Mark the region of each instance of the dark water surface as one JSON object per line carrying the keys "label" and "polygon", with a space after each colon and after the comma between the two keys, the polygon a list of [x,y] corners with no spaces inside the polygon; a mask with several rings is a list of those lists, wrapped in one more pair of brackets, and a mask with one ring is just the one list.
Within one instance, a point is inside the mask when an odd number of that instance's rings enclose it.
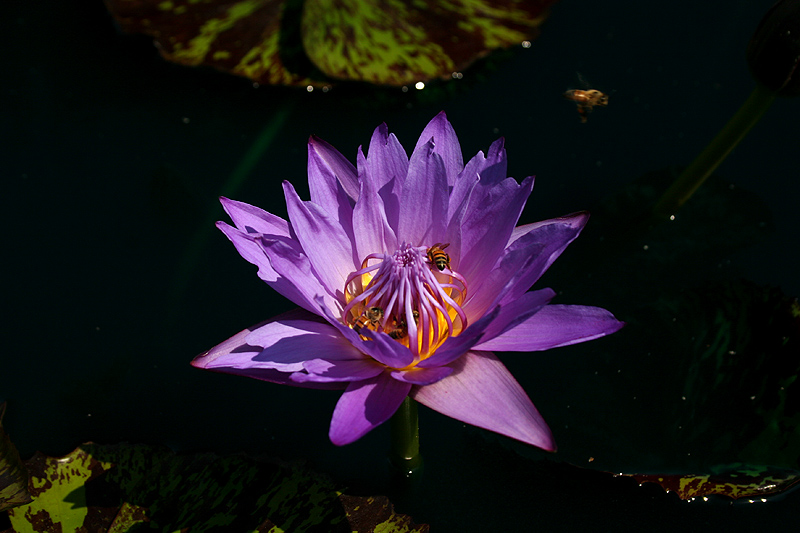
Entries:
{"label": "dark water surface", "polygon": [[[539,40],[483,73],[487,78],[431,99],[395,91],[351,93],[338,89],[325,93],[262,86],[211,71],[188,69],[163,63],[147,38],[118,36],[100,1],[12,3],[1,18],[4,54],[0,150],[6,211],[3,238],[3,339],[0,398],[10,402],[4,425],[25,458],[37,450],[61,456],[83,441],[166,444],[180,451],[248,452],[298,459],[363,493],[384,493],[388,428],[380,427],[353,445],[338,449],[327,440],[328,422],[339,393],[297,389],[196,370],[188,365],[192,357],[244,328],[290,308],[290,304],[267,287],[212,224],[224,216],[216,200],[222,192],[285,216],[280,184],[286,178],[306,195],[306,138],[316,133],[354,161],[356,150],[383,121],[409,150],[427,121],[443,108],[459,135],[466,159],[504,135],[512,177],[538,176],[522,222],[590,209],[643,175],[687,165],[747,97],[754,85],[743,59],[746,43],[771,1],[600,2],[565,0],[555,6]],[[706,302],[714,288],[735,279],[778,288],[791,298],[800,294],[798,243],[800,101],[779,100],[718,171],[718,195],[711,194],[683,219],[696,222],[606,247],[603,209],[542,282],[560,293],[555,302],[604,306],[630,325],[614,337],[545,353],[509,354],[503,358],[553,429],[560,452],[547,455],[421,408],[421,430],[426,469],[420,493],[397,501],[397,509],[438,531],[695,530],[716,524],[732,529],[774,529],[799,516],[797,493],[762,504],[684,503],[652,487],[551,470],[544,459],[614,472],[688,472],[738,460],[758,458],[798,469],[795,441],[754,441],[753,417],[763,404],[741,402],[748,385],[718,389],[694,376],[687,352],[703,313],[686,320],[684,294]],[[611,95],[610,107],[594,112],[586,125],[560,93],[579,84],[579,75]],[[259,138],[272,140],[249,173],[236,171]],[[728,233],[742,235],[742,242],[728,242]],[[749,379],[762,384],[763,372]]]}

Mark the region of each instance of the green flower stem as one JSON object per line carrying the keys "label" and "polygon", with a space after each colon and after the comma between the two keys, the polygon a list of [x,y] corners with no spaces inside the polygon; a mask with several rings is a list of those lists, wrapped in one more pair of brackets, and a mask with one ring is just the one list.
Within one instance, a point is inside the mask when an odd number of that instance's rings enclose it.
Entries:
{"label": "green flower stem", "polygon": [[653,215],[658,219],[665,219],[673,214],[684,204],[741,140],[755,123],[759,120],[775,99],[776,94],[762,85],[758,84],[743,105],[726,125],[699,155],[679,176],[676,180],[658,201],[653,209]]}
{"label": "green flower stem", "polygon": [[412,475],[422,464],[422,458],[419,452],[419,431],[417,403],[408,397],[406,397],[398,410],[392,417],[390,422],[391,430],[391,445],[390,458],[392,465],[406,476]]}

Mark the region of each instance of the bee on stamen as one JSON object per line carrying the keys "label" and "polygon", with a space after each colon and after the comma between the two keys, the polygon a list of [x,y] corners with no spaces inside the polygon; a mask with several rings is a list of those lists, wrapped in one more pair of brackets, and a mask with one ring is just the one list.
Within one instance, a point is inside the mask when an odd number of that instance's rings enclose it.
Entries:
{"label": "bee on stamen", "polygon": [[383,316],[383,310],[379,307],[369,307],[358,317],[356,319],[352,327],[353,330],[360,334],[363,328],[367,328],[374,331],[378,328],[380,321]]}
{"label": "bee on stamen", "polygon": [[443,250],[449,246],[449,243],[444,244],[440,243],[436,243],[427,250],[428,263],[436,266],[439,271],[442,271],[450,267],[450,256]]}
{"label": "bee on stamen", "polygon": [[[392,322],[392,328],[386,330],[386,333],[393,339],[398,340],[407,336],[408,336],[408,329],[405,315],[402,315],[398,318],[394,318]],[[412,313],[415,324],[418,324],[419,312],[415,310]]]}

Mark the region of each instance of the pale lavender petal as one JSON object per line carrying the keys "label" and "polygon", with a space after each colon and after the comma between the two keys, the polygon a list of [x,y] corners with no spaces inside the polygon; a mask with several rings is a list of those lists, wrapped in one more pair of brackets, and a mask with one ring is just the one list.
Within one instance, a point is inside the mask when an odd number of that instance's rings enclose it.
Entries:
{"label": "pale lavender petal", "polygon": [[[398,247],[395,235],[386,217],[383,201],[373,186],[370,180],[360,179],[361,189],[359,199],[355,206],[353,213],[354,238],[357,259],[362,260],[371,253],[391,253]],[[360,169],[364,160],[363,153],[359,150],[358,159]]]}
{"label": "pale lavender petal", "polygon": [[319,144],[314,144],[313,139],[309,141],[308,150],[308,165],[309,187],[311,201],[321,207],[323,211],[337,220],[348,236],[352,236],[352,218],[353,210],[352,205],[353,201],[349,198],[340,181],[318,152]]}
{"label": "pale lavender petal", "polygon": [[220,201],[224,209],[239,230],[248,233],[260,233],[271,235],[286,237],[290,237],[290,233],[289,226],[287,221],[277,216],[249,204],[229,199],[224,197],[220,197]]}
{"label": "pale lavender petal", "polygon": [[522,388],[492,352],[470,352],[453,362],[454,372],[449,376],[430,385],[413,387],[410,395],[413,399],[434,410],[460,421],[496,432],[550,451],[555,451],[556,447],[551,431]]}
{"label": "pale lavender petal", "polygon": [[333,174],[341,184],[343,189],[353,202],[357,200],[359,191],[359,187],[356,170],[350,161],[337,150],[329,144],[316,136],[311,136],[309,140],[309,151],[313,150],[318,157]]}
{"label": "pale lavender petal", "polygon": [[313,381],[320,382],[347,381],[359,381],[374,377],[383,372],[385,367],[365,356],[360,358],[343,360],[315,359],[304,362],[304,368],[309,374],[295,374],[294,380],[301,382]]}
{"label": "pale lavender petal", "polygon": [[461,260],[458,271],[468,280],[479,279],[488,273],[502,253],[530,193],[533,185],[533,178],[526,178],[520,185],[513,178],[508,178],[492,188],[486,196],[485,201],[476,206],[474,199],[481,185],[480,181],[473,191],[462,226],[462,239]]}
{"label": "pale lavender petal", "polygon": [[377,376],[363,381],[350,383],[336,405],[331,422],[329,433],[330,440],[336,445],[344,445],[355,441],[377,426],[389,419],[399,407],[411,388],[411,384],[394,379],[385,372]]}
{"label": "pale lavender petal", "polygon": [[314,203],[301,201],[291,184],[284,180],[284,189],[290,221],[304,252],[310,261],[316,274],[330,294],[339,295],[343,294],[345,280],[349,274],[355,270],[352,243],[340,224],[324,212]]}
{"label": "pale lavender petal", "polygon": [[391,371],[391,376],[397,380],[416,385],[428,385],[444,378],[452,373],[453,369],[448,366],[443,366],[432,368],[421,368],[417,367],[407,370],[397,370]]}
{"label": "pale lavender petal", "polygon": [[416,151],[422,147],[432,139],[434,144],[434,152],[441,156],[447,176],[447,185],[453,186],[458,175],[464,167],[461,149],[457,136],[444,111],[441,111],[426,125],[417,142],[414,151]]}
{"label": "pale lavender petal", "polygon": [[451,259],[451,268],[458,271],[459,269],[461,255],[462,226],[464,217],[469,203],[471,192],[478,182],[479,178],[477,172],[472,171],[468,167],[460,174],[451,192],[449,199],[446,234],[444,241],[449,243],[448,253]]}
{"label": "pale lavender petal", "polygon": [[418,246],[426,242],[433,244],[433,240],[443,238],[445,233],[448,202],[447,178],[441,157],[433,151],[433,144],[429,142],[413,152],[410,162],[408,175],[404,184],[401,198],[397,236],[398,241],[412,244]]}
{"label": "pale lavender petal", "polygon": [[483,350],[512,351],[536,351],[574,344],[598,338],[618,331],[625,324],[616,319],[609,311],[596,307],[573,305],[548,305],[523,322],[500,335],[478,345]]}

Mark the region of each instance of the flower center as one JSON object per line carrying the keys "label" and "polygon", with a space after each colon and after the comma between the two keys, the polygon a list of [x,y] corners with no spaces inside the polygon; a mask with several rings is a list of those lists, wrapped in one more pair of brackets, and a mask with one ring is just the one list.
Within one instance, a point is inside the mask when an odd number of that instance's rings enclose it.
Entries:
{"label": "flower center", "polygon": [[362,263],[361,268],[348,276],[345,285],[346,306],[343,311],[343,322],[359,333],[365,328],[386,333],[392,338],[408,347],[416,357],[412,366],[430,356],[448,337],[460,334],[467,326],[466,316],[461,307],[466,297],[467,287],[465,279],[457,272],[450,269],[448,256],[444,250],[448,245],[438,243],[428,248],[404,244],[392,254],[377,253],[368,255]]}

